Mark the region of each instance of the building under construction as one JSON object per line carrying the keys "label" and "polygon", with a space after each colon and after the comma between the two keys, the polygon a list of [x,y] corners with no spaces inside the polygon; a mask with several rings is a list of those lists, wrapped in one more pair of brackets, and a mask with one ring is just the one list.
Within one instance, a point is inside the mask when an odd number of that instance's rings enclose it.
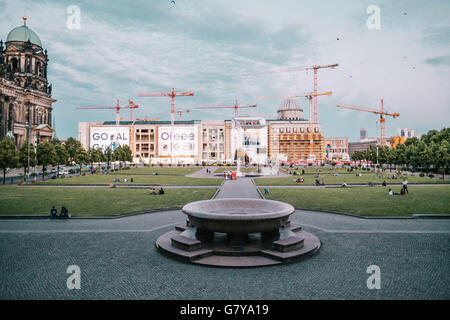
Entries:
{"label": "building under construction", "polygon": [[78,126],[78,138],[86,149],[96,147],[104,149],[108,147],[114,148],[123,144],[129,145],[132,151],[135,162],[158,164],[162,163],[183,164],[196,164],[204,162],[235,162],[238,148],[244,152],[246,162],[264,165],[272,161],[322,161],[326,159],[325,141],[319,124],[311,122],[303,117],[303,111],[297,100],[289,99],[282,102],[279,107],[277,119],[265,119],[261,117],[238,117],[228,120],[184,120],[174,121],[173,125],[168,121],[120,121],[118,126],[116,121],[94,122],[80,122]]}

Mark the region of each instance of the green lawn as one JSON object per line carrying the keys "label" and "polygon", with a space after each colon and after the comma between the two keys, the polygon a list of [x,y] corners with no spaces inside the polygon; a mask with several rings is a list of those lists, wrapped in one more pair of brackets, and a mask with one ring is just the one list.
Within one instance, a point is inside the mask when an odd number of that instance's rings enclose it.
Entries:
{"label": "green lawn", "polygon": [[[82,176],[68,177],[61,179],[49,179],[45,181],[37,180],[38,184],[92,184],[103,184],[107,185],[113,182],[114,179],[120,179],[120,182],[115,182],[119,184],[138,184],[161,185],[221,185],[222,179],[218,178],[192,178],[184,176],[201,169],[197,168],[173,168],[145,167],[143,168],[139,168],[119,171],[106,174],[99,174]],[[133,179],[133,183],[129,182],[132,177]],[[157,175],[153,175],[153,173],[157,173]],[[127,178],[127,182],[123,181]]]}
{"label": "green lawn", "polygon": [[0,187],[0,215],[48,215],[53,204],[59,212],[62,206],[66,206],[72,216],[113,216],[126,213],[141,212],[149,210],[166,208],[181,207],[185,204],[193,201],[210,199],[216,191],[216,188],[202,189],[165,189],[165,195],[149,195],[149,189],[101,188],[77,188],[39,187],[11,186],[9,187]]}
{"label": "green lawn", "polygon": [[132,168],[127,170],[123,170],[110,173],[113,174],[124,174],[129,175],[136,174],[151,174],[156,173],[164,175],[177,175],[182,176],[190,174],[196,171],[201,170],[201,167],[160,167],[157,166],[153,167],[148,167]]}
{"label": "green lawn", "polygon": [[[410,216],[413,214],[450,214],[450,186],[409,186],[409,193],[403,196],[399,195],[391,196],[388,195],[388,188],[384,187],[361,187],[339,188],[311,188],[299,189],[269,188],[270,194],[265,194],[266,199],[277,200],[289,203],[297,208],[346,213],[368,216]],[[393,190],[398,193],[401,187],[397,186]],[[262,193],[265,190],[260,189]]]}
{"label": "green lawn", "polygon": [[[440,179],[425,177],[409,176],[402,176],[397,179],[390,180],[390,174],[378,175],[373,172],[361,171],[362,176],[356,176],[356,173],[341,173],[333,172],[331,173],[323,171],[320,174],[318,179],[326,184],[341,184],[345,182],[348,184],[367,184],[370,182],[380,184],[385,180],[387,184],[401,184],[403,177],[407,179],[408,183],[428,183],[433,184],[446,183],[450,183],[450,181]],[[295,181],[302,175],[294,175],[284,178],[256,178],[254,180],[257,185],[300,185]],[[305,181],[303,184],[310,185],[314,184],[316,178],[316,174],[305,174],[303,177]],[[334,177],[334,173],[340,174]]]}

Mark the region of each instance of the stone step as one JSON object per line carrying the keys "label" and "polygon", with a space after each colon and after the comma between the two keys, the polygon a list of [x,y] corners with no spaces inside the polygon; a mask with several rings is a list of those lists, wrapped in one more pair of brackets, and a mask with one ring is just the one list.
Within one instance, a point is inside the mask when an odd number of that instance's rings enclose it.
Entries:
{"label": "stone step", "polygon": [[175,226],[175,229],[182,232],[183,231],[184,231],[188,228],[184,225],[179,225]]}
{"label": "stone step", "polygon": [[289,252],[291,251],[300,249],[304,244],[304,239],[296,236],[291,236],[289,237],[284,239],[278,240],[273,242],[273,246],[275,250],[282,252]]}
{"label": "stone step", "polygon": [[175,247],[185,251],[196,251],[201,249],[202,247],[201,242],[195,239],[193,239],[180,235],[173,235],[171,239],[172,245]]}

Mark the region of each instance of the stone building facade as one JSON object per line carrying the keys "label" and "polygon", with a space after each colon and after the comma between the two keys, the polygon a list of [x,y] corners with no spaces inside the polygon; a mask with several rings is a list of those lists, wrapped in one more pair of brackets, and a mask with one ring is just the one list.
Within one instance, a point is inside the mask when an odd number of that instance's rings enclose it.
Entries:
{"label": "stone building facade", "polygon": [[28,138],[32,142],[50,141],[53,133],[52,124],[52,105],[56,100],[51,98],[52,85],[48,83],[47,75],[48,61],[47,50],[43,49],[41,41],[35,32],[26,26],[26,19],[24,16],[24,25],[11,30],[7,36],[5,44],[0,39],[0,140],[7,135],[14,138],[15,145],[20,148]]}

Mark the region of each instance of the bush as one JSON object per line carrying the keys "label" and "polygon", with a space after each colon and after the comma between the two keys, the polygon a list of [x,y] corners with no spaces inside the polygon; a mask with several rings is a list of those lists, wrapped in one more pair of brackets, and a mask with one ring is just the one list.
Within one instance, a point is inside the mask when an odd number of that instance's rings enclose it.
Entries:
{"label": "bush", "polygon": [[73,169],[69,169],[69,174],[74,174],[75,172],[75,170]]}
{"label": "bush", "polygon": [[64,173],[63,175],[60,176],[61,179],[64,179],[65,177]]}
{"label": "bush", "polygon": [[312,163],[308,163],[308,166],[311,167],[312,167]]}
{"label": "bush", "polygon": [[420,177],[424,177],[424,173],[420,173],[419,175]]}
{"label": "bush", "polygon": [[323,163],[322,162],[320,166],[323,167],[326,165]]}
{"label": "bush", "polygon": [[431,178],[434,178],[434,175],[432,174],[427,175]]}
{"label": "bush", "polygon": [[54,175],[50,178],[52,179],[56,179],[56,175]]}

